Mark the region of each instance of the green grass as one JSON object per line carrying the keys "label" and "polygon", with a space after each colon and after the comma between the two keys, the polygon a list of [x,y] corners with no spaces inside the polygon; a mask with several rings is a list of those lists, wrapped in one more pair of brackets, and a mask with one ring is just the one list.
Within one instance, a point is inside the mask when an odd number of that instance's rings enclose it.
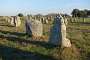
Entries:
{"label": "green grass", "polygon": [[[56,60],[54,59],[59,60],[90,60],[90,24],[78,22],[79,23],[71,23],[69,22],[68,26],[67,24],[67,38],[71,40],[72,46],[71,48],[67,48],[55,47],[52,45],[48,44],[48,43],[43,41],[39,41],[39,39],[36,39],[36,41],[31,37],[27,37],[27,35],[25,33],[24,23],[26,22],[22,21],[23,22],[21,27],[16,29],[15,27],[8,26],[8,24],[4,21],[0,21],[0,26],[1,24],[0,29],[0,59],[3,60]],[[43,31],[44,36],[48,37],[49,40],[50,30],[53,24],[51,21],[50,24],[44,24],[43,27],[44,27]],[[13,36],[7,37],[10,35],[13,35],[18,37],[11,37]],[[89,21],[89,17],[88,19],[85,19]],[[80,19],[81,21],[83,20],[81,19]],[[46,39],[47,41],[47,38]]]}
{"label": "green grass", "polygon": [[75,43],[75,45],[79,51],[80,52],[81,58],[83,60],[89,60],[90,58],[89,59],[90,55],[90,21],[89,24],[84,23],[86,24],[82,23],[84,24],[81,23],[76,23],[72,24],[72,23],[68,25],[67,30],[68,35],[67,36],[71,41],[74,45]]}

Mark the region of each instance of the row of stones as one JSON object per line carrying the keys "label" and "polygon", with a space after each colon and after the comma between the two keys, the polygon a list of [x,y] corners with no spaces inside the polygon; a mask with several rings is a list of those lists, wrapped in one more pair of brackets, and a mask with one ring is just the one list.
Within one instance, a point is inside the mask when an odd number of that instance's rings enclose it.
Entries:
{"label": "row of stones", "polygon": [[[57,45],[61,45],[65,47],[71,47],[71,45],[70,40],[66,38],[66,30],[67,20],[63,19],[63,18],[60,14],[58,17],[57,15],[54,19],[54,24],[51,30],[51,33],[49,41],[51,44]],[[26,21],[25,19],[26,23],[25,21],[26,33],[29,35],[33,35],[34,36],[41,37],[43,34],[43,25],[41,20],[37,20],[37,19],[34,20],[30,18],[26,17]],[[14,16],[15,17],[11,17],[8,19],[5,20],[10,23],[12,25],[16,26],[17,27],[21,26],[21,21],[20,17]],[[44,20],[44,19],[43,18],[43,20]],[[47,20],[46,19],[46,21],[47,21]]]}
{"label": "row of stones", "polygon": [[[49,42],[50,43],[56,45],[60,45],[64,47],[71,47],[71,45],[70,40],[66,38],[66,27],[67,23],[64,23],[68,21],[64,20],[62,16],[60,15],[61,16],[56,16],[54,19],[54,26],[52,28],[50,37]],[[26,22],[25,26],[26,24],[26,32],[30,35],[38,36],[42,36],[43,32],[43,28],[42,23],[38,20],[28,20],[28,18],[27,18]]]}

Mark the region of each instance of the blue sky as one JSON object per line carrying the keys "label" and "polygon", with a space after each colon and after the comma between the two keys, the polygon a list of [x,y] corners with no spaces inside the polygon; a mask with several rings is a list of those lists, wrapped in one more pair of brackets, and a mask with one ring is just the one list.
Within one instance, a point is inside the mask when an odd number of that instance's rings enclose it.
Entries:
{"label": "blue sky", "polygon": [[5,16],[10,15],[8,16],[13,15],[17,15],[19,13],[23,13],[24,15],[29,14],[36,14],[41,13],[42,14],[53,13],[57,12],[55,13],[65,13],[70,14],[71,12],[74,8],[83,9],[90,9],[90,0],[0,0],[0,15],[4,15]]}

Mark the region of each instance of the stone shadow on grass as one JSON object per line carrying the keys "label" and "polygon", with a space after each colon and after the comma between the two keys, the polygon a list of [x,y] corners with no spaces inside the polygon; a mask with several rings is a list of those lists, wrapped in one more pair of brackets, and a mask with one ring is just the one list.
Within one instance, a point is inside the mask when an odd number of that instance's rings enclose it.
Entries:
{"label": "stone shadow on grass", "polygon": [[[25,45],[30,44],[34,44],[35,45],[44,47],[49,49],[53,48],[57,47],[56,46],[47,42],[43,41],[38,41],[40,40],[36,41],[38,40],[33,40],[32,36],[30,39],[20,38],[19,35],[21,36],[26,35],[22,33],[12,32],[2,31],[0,30],[1,33],[5,33],[4,34],[0,34],[0,38],[5,39],[10,41],[17,42],[21,44],[23,44],[24,42]],[[6,35],[9,33],[11,35]],[[16,35],[17,36],[12,36],[12,35]]]}
{"label": "stone shadow on grass", "polygon": [[0,24],[0,26],[10,27],[14,27],[15,26],[8,25]]}
{"label": "stone shadow on grass", "polygon": [[88,58],[85,60],[90,60],[90,52],[86,54],[88,55],[86,57]]}
{"label": "stone shadow on grass", "polygon": [[19,37],[21,36],[25,36],[26,34],[27,33],[17,32],[12,32],[0,30],[0,33],[6,34],[15,35]]}
{"label": "stone shadow on grass", "polygon": [[5,46],[0,44],[0,56],[2,60],[57,60],[51,56],[43,55],[39,53],[35,52],[24,51],[16,48],[10,47]]}

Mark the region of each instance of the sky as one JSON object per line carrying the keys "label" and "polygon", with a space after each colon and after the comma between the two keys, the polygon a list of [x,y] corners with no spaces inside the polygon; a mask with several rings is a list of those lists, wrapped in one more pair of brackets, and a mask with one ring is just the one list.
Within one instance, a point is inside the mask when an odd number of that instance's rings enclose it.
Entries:
{"label": "sky", "polygon": [[23,13],[24,15],[31,14],[37,14],[41,13],[41,14],[56,13],[65,13],[70,14],[71,13],[73,9],[77,8],[78,9],[90,9],[90,0],[0,0],[0,16],[10,16],[17,15],[19,13]]}

